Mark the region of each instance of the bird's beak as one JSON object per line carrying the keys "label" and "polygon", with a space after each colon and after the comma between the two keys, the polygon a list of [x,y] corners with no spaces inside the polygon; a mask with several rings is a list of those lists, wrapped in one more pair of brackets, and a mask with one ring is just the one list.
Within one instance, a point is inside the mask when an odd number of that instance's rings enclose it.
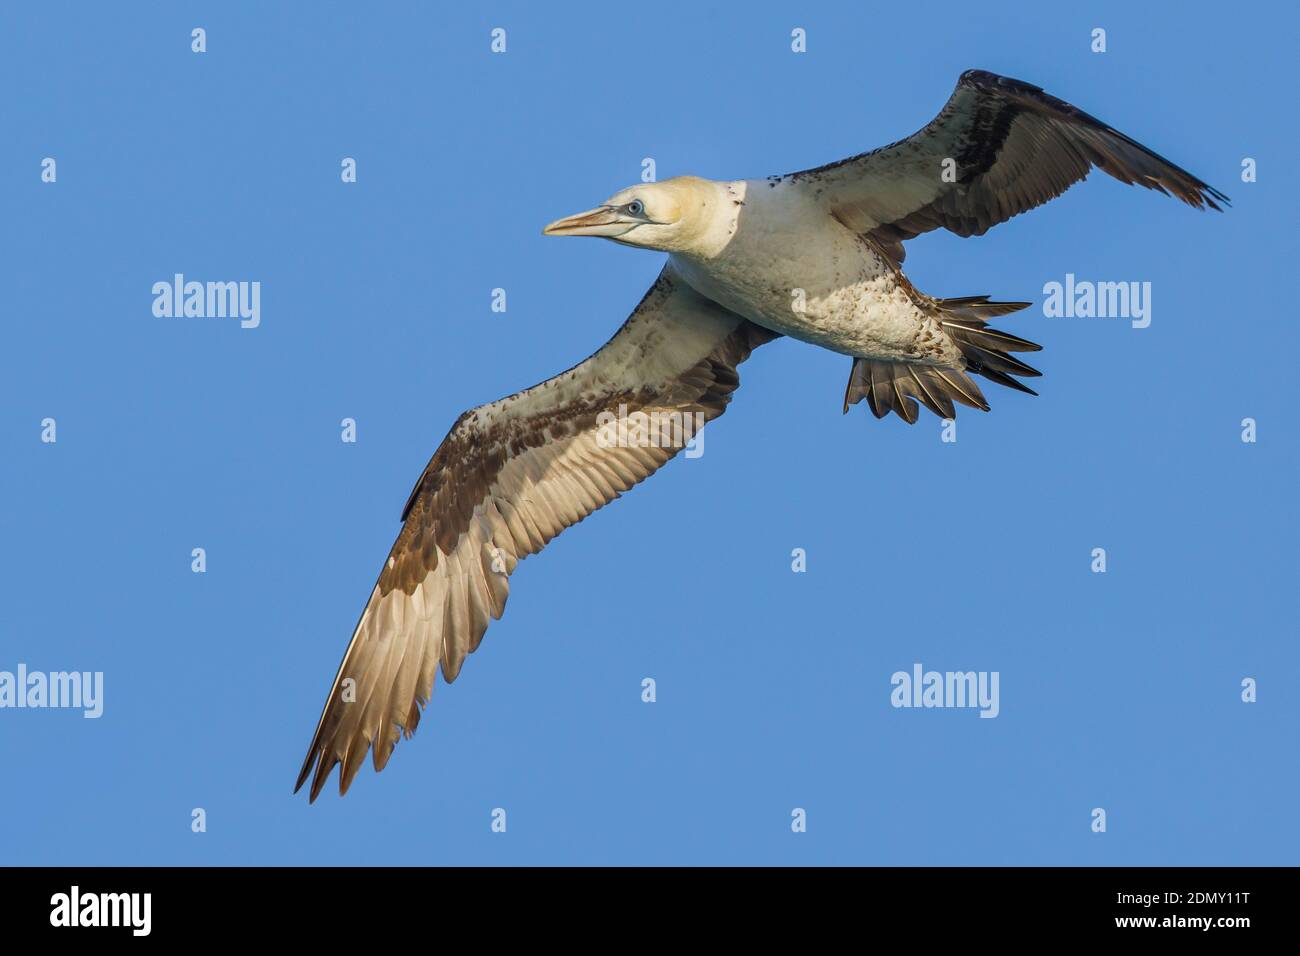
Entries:
{"label": "bird's beak", "polygon": [[543,235],[613,237],[621,235],[638,221],[624,218],[614,208],[603,206],[579,214],[557,220],[545,227],[543,231]]}

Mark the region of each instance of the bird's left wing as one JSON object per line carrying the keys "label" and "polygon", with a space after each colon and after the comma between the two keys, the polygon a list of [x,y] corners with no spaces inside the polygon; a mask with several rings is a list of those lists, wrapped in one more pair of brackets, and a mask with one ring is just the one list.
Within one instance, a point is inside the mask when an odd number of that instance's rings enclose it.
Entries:
{"label": "bird's left wing", "polygon": [[[376,770],[383,769],[401,733],[413,733],[439,667],[448,683],[455,679],[467,654],[476,649],[490,621],[502,615],[515,562],[541,549],[554,536],[635,485],[676,454],[699,425],[722,414],[739,382],[736,368],[758,346],[777,336],[697,294],[667,267],[627,321],[606,345],[579,365],[539,385],[463,414],[440,445],[412,492],[402,516],[404,522],[344,655],[294,790],[300,788],[315,768],[309,796],[315,800],[335,764],[341,764],[340,792],[345,793],[370,748]],[[619,436],[618,420],[631,427]],[[660,427],[638,430],[647,421]]]}
{"label": "bird's left wing", "polygon": [[1109,125],[1030,84],[984,71],[972,70],[961,75],[955,91],[936,118],[914,135],[885,147],[838,162],[775,178],[808,187],[843,224],[876,240],[898,263],[904,259],[902,241],[942,226],[960,236],[981,235],[993,226],[1051,200],[1086,177],[1094,166],[1126,184],[1136,184],[1173,195],[1192,206],[1218,208],[1228,197]]}

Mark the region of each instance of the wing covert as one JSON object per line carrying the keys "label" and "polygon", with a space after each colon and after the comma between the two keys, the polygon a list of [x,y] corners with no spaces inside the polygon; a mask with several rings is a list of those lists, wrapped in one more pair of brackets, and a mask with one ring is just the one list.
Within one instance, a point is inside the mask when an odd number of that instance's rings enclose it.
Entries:
{"label": "wing covert", "polygon": [[876,150],[823,166],[776,178],[811,188],[843,224],[877,241],[898,262],[904,261],[903,241],[937,228],[945,228],[961,236],[981,235],[992,227],[1054,198],[1098,168],[1120,181],[1170,194],[1194,207],[1218,209],[1229,197],[1096,118],[1030,84],[984,71],[972,70],[961,75],[954,92],[937,117],[914,135]]}

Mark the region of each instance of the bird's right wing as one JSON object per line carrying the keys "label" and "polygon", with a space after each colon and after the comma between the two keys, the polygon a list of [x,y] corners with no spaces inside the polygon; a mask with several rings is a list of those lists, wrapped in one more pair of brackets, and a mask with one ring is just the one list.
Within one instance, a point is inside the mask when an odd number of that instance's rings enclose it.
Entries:
{"label": "bird's right wing", "polygon": [[963,73],[954,92],[935,119],[912,136],[868,153],[777,178],[810,189],[844,225],[875,240],[897,262],[904,260],[902,241],[942,226],[960,236],[981,235],[992,227],[1054,198],[1098,168],[1120,181],[1168,193],[1193,206],[1218,209],[1227,196],[1102,121],[1028,83],[979,70]]}
{"label": "bird's right wing", "polygon": [[[539,385],[463,414],[438,448],[412,492],[402,516],[404,522],[351,639],[330,692],[295,788],[300,788],[315,768],[309,796],[314,801],[334,766],[341,763],[340,792],[346,791],[370,749],[376,770],[383,769],[401,733],[413,733],[439,667],[448,683],[455,679],[467,654],[476,649],[491,619],[501,617],[516,561],[540,550],[554,536],[635,485],[675,455],[701,424],[722,414],[739,382],[736,368],[758,346],[778,336],[696,293],[667,266],[628,320],[606,345],[581,364]],[[636,430],[648,421],[659,426],[653,433]],[[620,436],[618,421],[632,428]]]}

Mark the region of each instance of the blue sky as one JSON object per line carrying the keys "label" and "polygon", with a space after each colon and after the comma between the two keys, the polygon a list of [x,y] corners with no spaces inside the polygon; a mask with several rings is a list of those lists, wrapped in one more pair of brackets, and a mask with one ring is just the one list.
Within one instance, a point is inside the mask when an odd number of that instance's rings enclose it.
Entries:
{"label": "blue sky", "polygon": [[[74,710],[0,710],[0,862],[60,864],[530,863],[1241,864],[1297,862],[1295,444],[1294,190],[1294,9],[1274,4],[1227,16],[1220,5],[1042,4],[755,4],[539,5],[157,3],[118,9],[8,3],[0,17],[0,80],[9,92],[0,170],[7,322],[0,362],[1,669],[103,671],[104,716],[90,721]],[[1042,301],[1044,284],[1065,278],[1152,283],[1152,325],[1021,312],[1001,324],[1044,345],[1037,399],[987,385],[992,413],[962,412],[954,444],[927,413],[915,427],[839,409],[850,360],[789,340],[755,353],[729,414],[709,429],[704,456],[676,462],[518,568],[508,611],[379,777],[366,768],[343,801],[331,786],[314,807],[289,793],[327,689],[415,478],[457,414],[566,369],[609,337],[662,267],[661,254],[540,235],[541,226],[637,181],[648,156],[660,176],[755,177],[818,165],[903,137],[928,121],[972,66],[1026,79],[1097,115],[1231,195],[1231,211],[1207,214],[1096,174],[1059,200],[970,241],[932,233],[909,244],[908,275],[925,292]],[[153,316],[151,286],[174,275],[261,282],[261,325]],[[1000,714],[890,707],[891,674],[924,668],[999,672]],[[357,159],[358,182],[340,182],[341,158]],[[190,52],[191,28],[207,29],[207,53]],[[506,54],[488,51],[493,27],[507,30]],[[359,423],[355,445],[339,440],[343,417]],[[41,183],[42,158],[57,159],[57,182]],[[1093,28],[1107,30],[1107,53],[1090,52]],[[495,287],[507,289],[507,313],[489,310]],[[793,28],[807,30],[807,53],[790,51]],[[1241,182],[1243,158],[1257,160],[1258,182]],[[657,680],[657,702],[641,702],[642,678]],[[807,810],[807,833],[791,832],[792,809]],[[1258,702],[1241,701],[1242,679],[1258,681]],[[806,549],[807,572],[791,572],[792,549]],[[41,442],[41,420],[53,417],[58,442]],[[194,547],[206,549],[207,572],[191,573]],[[206,810],[207,832],[191,832],[192,809]],[[496,807],[507,810],[507,832],[490,832]],[[1240,440],[1245,417],[1257,420],[1257,442]]]}

